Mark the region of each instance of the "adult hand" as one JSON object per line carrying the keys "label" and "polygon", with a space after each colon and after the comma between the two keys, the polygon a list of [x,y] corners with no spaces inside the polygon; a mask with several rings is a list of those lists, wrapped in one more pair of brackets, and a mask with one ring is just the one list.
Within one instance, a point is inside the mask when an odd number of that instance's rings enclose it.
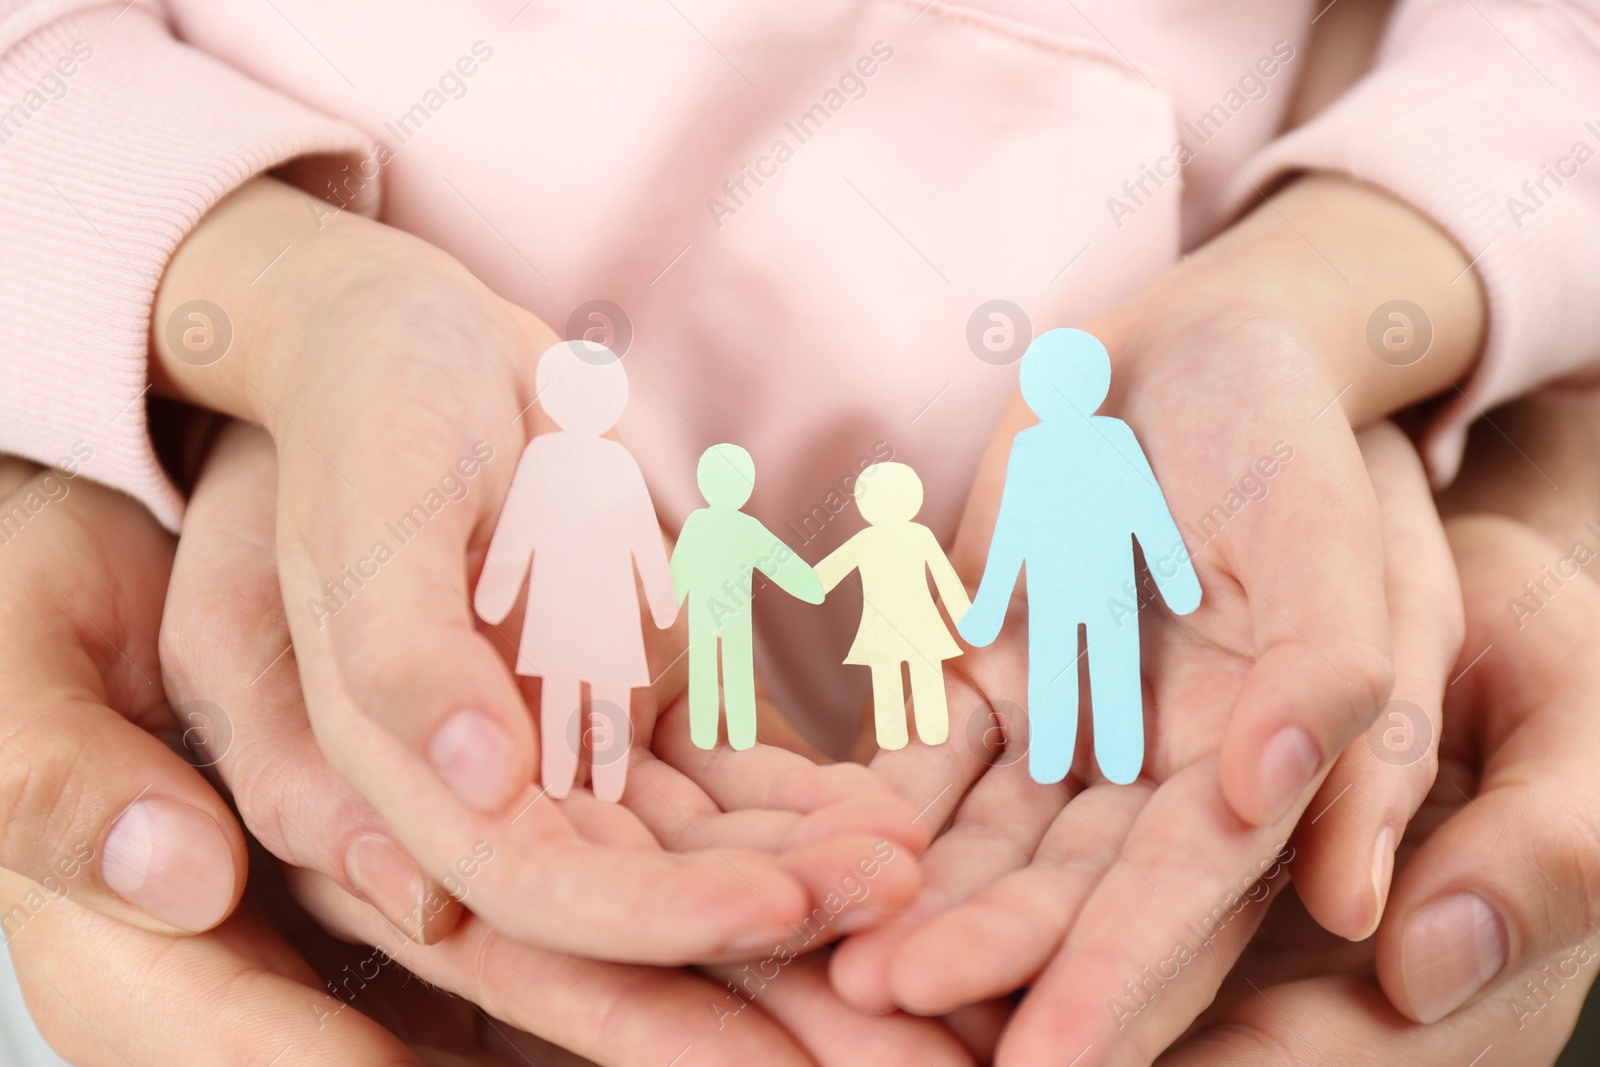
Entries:
{"label": "adult hand", "polygon": [[[186,350],[181,331],[156,330],[155,377],[163,390],[262,424],[272,435],[278,466],[275,557],[293,650],[316,738],[336,771],[368,801],[402,848],[430,871],[447,871],[479,841],[492,841],[502,861],[485,868],[475,887],[474,909],[498,929],[524,942],[604,958],[670,963],[715,959],[770,946],[813,908],[866,849],[828,820],[875,837],[888,824],[913,845],[926,832],[908,824],[915,811],[880,789],[837,819],[840,789],[873,789],[866,777],[828,771],[812,787],[784,773],[762,795],[799,811],[830,809],[796,831],[785,854],[705,848],[693,854],[598,843],[580,831],[584,823],[625,818],[583,803],[557,805],[533,786],[537,748],[528,710],[533,684],[511,674],[516,633],[476,626],[468,596],[516,462],[535,427],[533,363],[555,337],[544,324],[495,296],[451,258],[421,241],[366,219],[309,210],[307,196],[260,178],[215,207],[174,256],[157,298],[156,322],[183,321],[201,299],[230,323],[232,354]],[[882,885],[885,902],[914,880],[909,861]],[[633,714],[643,722],[655,713],[637,693]],[[712,793],[736,788],[725,778],[707,778]],[[226,596],[230,578],[221,573],[210,595]],[[269,669],[273,651],[250,675]]]}
{"label": "adult hand", "polygon": [[1593,765],[1600,739],[1594,707],[1598,676],[1589,640],[1600,620],[1600,591],[1589,570],[1600,540],[1588,525],[1600,517],[1600,471],[1593,448],[1600,439],[1600,404],[1591,396],[1543,394],[1497,412],[1475,429],[1463,475],[1441,501],[1465,599],[1467,636],[1445,700],[1438,782],[1405,837],[1386,914],[1375,940],[1330,953],[1309,921],[1281,915],[1282,901],[1203,1023],[1160,1062],[1178,1067],[1315,1061],[1332,1056],[1350,1063],[1451,1062],[1497,1065],[1550,1065],[1559,1055],[1595,977],[1598,873],[1593,862]]}
{"label": "adult hand", "polygon": [[9,939],[54,897],[70,894],[75,903],[119,922],[163,933],[203,931],[222,921],[238,901],[247,869],[244,838],[226,805],[204,779],[159,739],[184,728],[170,712],[157,659],[157,635],[173,551],[172,539],[130,498],[59,470],[0,457],[0,865],[32,886],[0,920]]}
{"label": "adult hand", "polygon": [[282,1034],[320,1031],[315,1046],[295,1062],[309,1064],[421,1064],[394,1036],[352,1011],[317,1029],[306,1004],[322,999],[310,969],[256,919],[231,914],[246,883],[246,842],[221,796],[166,744],[198,727],[170,709],[157,658],[158,635],[174,542],[144,510],[125,496],[66,473],[0,457],[0,859],[0,923],[30,1010],[47,1040],[63,1056],[90,1067],[199,1062],[262,1062],[283,1047]]}

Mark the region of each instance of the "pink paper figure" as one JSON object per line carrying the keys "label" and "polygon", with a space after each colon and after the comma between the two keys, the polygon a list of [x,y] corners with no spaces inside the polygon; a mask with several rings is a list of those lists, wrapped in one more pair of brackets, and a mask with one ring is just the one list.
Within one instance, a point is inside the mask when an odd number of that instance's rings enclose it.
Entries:
{"label": "pink paper figure", "polygon": [[[624,791],[631,738],[631,689],[650,685],[635,577],[635,567],[657,628],[671,627],[678,611],[668,560],[647,487],[637,463],[622,444],[601,436],[616,424],[628,401],[628,380],[619,358],[600,346],[582,340],[558,343],[542,353],[536,372],[537,400],[561,431],[534,436],[522,454],[489,547],[474,599],[478,615],[496,625],[508,615],[531,568],[526,611],[515,673],[542,678],[540,709],[543,786],[556,799],[568,795],[576,779],[580,743],[587,734],[594,794],[602,800],[617,801]],[[586,682],[590,692],[586,705],[581,690]]]}

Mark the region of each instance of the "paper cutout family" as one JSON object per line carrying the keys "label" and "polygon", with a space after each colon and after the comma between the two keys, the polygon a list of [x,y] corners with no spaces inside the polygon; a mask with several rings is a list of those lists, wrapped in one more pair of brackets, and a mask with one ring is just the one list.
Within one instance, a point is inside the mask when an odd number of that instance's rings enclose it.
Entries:
{"label": "paper cutout family", "polygon": [[[602,436],[618,422],[628,400],[628,381],[620,359],[583,340],[559,343],[542,354],[535,373],[538,401],[560,430],[534,436],[519,461],[475,591],[476,612],[491,625],[506,619],[527,579],[527,607],[515,670],[539,678],[543,787],[558,799],[571,791],[586,739],[595,795],[613,802],[623,795],[631,737],[630,690],[649,684],[635,572],[657,628],[669,628],[687,602],[690,729],[695,746],[714,748],[722,710],[731,747],[746,750],[757,741],[751,603],[756,571],[799,600],[815,604],[854,571],[864,599],[860,628],[844,662],[870,667],[878,745],[895,750],[909,743],[902,676],[905,666],[918,738],[939,745],[949,737],[942,662],[962,654],[938,610],[928,577],[964,641],[981,648],[1000,634],[1019,575],[1028,591],[1029,774],[1040,783],[1060,782],[1071,770],[1078,722],[1078,626],[1085,626],[1096,762],[1113,783],[1132,782],[1142,767],[1144,748],[1138,612],[1107,612],[1134,573],[1133,540],[1150,552],[1183,543],[1133,430],[1118,418],[1094,415],[1109,391],[1111,368],[1105,346],[1083,330],[1054,329],[1033,340],[1020,363],[1021,394],[1040,421],[1014,438],[995,532],[977,595],[972,601],[932,531],[914,520],[924,500],[919,476],[902,462],[883,462],[862,470],[852,493],[866,526],[813,567],[743,508],[755,489],[754,460],[737,444],[713,444],[700,457],[696,479],[707,506],[688,515],[668,560],[642,472],[622,444]],[[1186,551],[1150,569],[1165,602],[1179,616],[1197,609],[1202,591]]]}

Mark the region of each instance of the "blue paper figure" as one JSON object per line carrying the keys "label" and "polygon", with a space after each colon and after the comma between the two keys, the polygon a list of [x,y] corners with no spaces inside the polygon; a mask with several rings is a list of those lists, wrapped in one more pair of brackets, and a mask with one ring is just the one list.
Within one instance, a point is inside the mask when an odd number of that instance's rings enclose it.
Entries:
{"label": "blue paper figure", "polygon": [[1114,417],[1093,415],[1108,395],[1112,367],[1105,347],[1093,335],[1076,329],[1054,329],[1033,340],[1021,361],[1020,384],[1024,400],[1041,421],[1014,437],[1001,504],[985,570],[973,606],[957,624],[963,639],[980,648],[997,638],[1020,572],[1025,564],[1029,611],[1028,688],[1031,777],[1042,783],[1060,782],[1071,770],[1078,717],[1078,625],[1085,626],[1096,760],[1107,779],[1122,785],[1136,780],[1142,766],[1144,746],[1137,597],[1128,598],[1134,571],[1133,539],[1137,537],[1164,601],[1180,616],[1196,610],[1201,599],[1200,583],[1147,460],[1129,425]]}

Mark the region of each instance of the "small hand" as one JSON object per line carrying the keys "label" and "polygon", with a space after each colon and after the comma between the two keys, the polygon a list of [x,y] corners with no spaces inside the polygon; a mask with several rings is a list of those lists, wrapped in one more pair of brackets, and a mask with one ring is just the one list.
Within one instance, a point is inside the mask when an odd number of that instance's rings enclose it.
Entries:
{"label": "small hand", "polygon": [[[763,851],[676,853],[596,843],[579,832],[580,817],[535,789],[536,744],[526,697],[534,690],[512,674],[516,633],[475,625],[468,595],[518,458],[534,429],[534,361],[556,338],[541,322],[495,296],[446,255],[407,234],[349,215],[325,218],[319,231],[300,193],[260,178],[218,205],[173,258],[158,297],[158,317],[189,298],[211,299],[232,316],[238,354],[198,367],[160,343],[156,373],[166,391],[261,422],[272,434],[277,470],[274,554],[294,652],[274,669],[297,666],[309,716],[327,758],[425,870],[446,871],[478,841],[492,841],[501,857],[478,881],[474,910],[505,934],[540,946],[600,957],[666,963],[719,959],[751,939],[767,942],[815,906],[802,874]],[[240,266],[271,243],[270,260],[288,235],[297,253],[257,280]],[[858,847],[843,834],[834,846],[854,858]],[[254,668],[267,670],[287,641]],[[659,622],[667,615],[659,598],[650,598]]]}

